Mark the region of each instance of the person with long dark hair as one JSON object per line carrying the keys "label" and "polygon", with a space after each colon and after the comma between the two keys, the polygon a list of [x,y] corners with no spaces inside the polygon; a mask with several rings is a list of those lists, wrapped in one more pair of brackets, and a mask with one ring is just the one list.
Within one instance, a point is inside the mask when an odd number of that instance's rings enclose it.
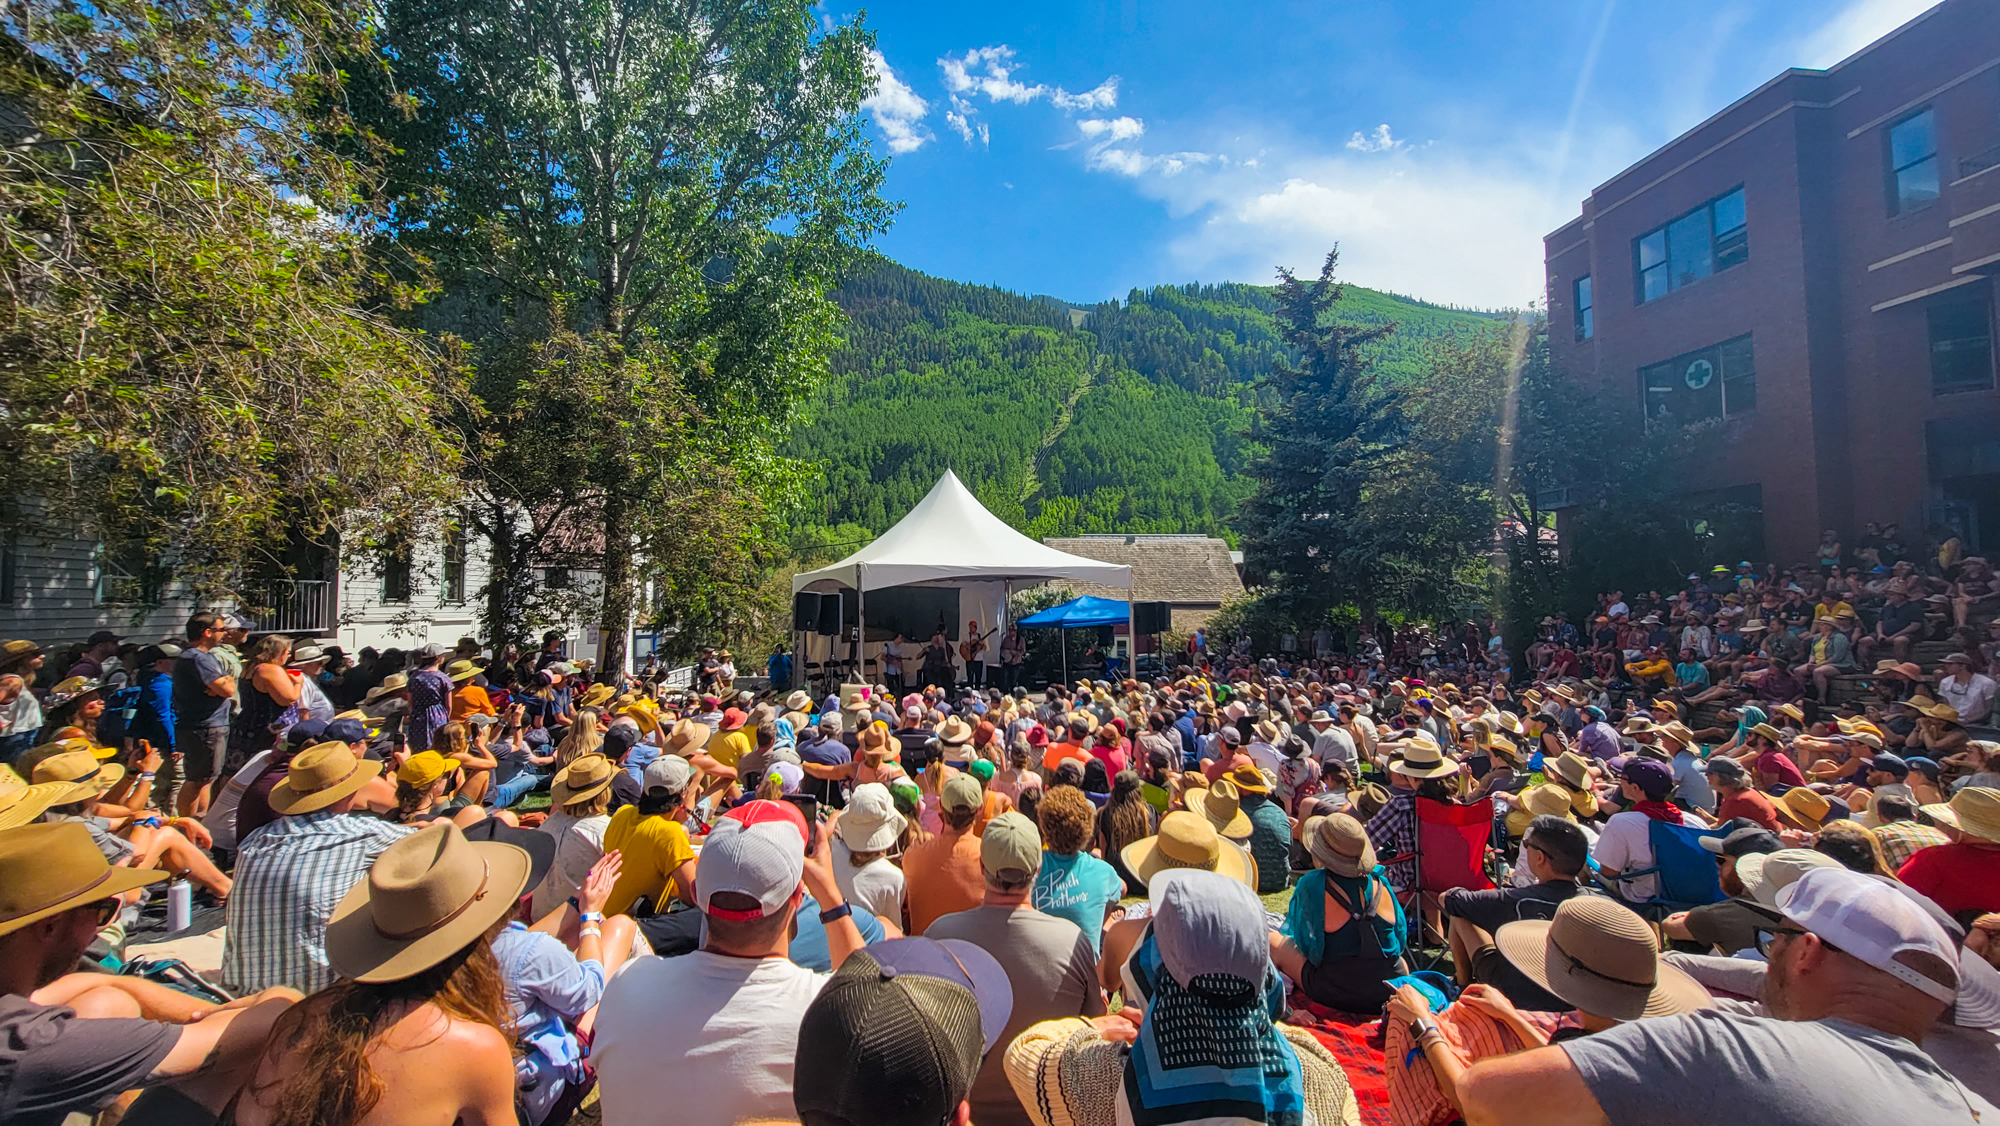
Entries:
{"label": "person with long dark hair", "polygon": [[1096,821],[1097,829],[1093,843],[1104,859],[1114,867],[1126,884],[1127,895],[1145,894],[1145,883],[1126,867],[1122,854],[1127,845],[1154,835],[1153,810],[1140,793],[1141,781],[1135,771],[1124,770],[1112,781],[1110,798],[1098,813]]}

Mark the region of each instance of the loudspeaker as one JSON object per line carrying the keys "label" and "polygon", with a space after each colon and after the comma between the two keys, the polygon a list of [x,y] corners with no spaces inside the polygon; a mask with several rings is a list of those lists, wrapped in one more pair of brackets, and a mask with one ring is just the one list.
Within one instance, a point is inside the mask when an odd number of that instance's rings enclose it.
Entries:
{"label": "loudspeaker", "polygon": [[816,632],[822,596],[817,593],[800,591],[794,595],[793,632]]}
{"label": "loudspeaker", "polygon": [[843,594],[835,593],[821,596],[815,633],[825,636],[839,636],[842,631],[842,609],[844,598]]}
{"label": "loudspeaker", "polygon": [[1132,604],[1132,630],[1135,635],[1148,635],[1166,632],[1170,627],[1170,618],[1171,606],[1169,602],[1155,601],[1153,602],[1136,602]]}

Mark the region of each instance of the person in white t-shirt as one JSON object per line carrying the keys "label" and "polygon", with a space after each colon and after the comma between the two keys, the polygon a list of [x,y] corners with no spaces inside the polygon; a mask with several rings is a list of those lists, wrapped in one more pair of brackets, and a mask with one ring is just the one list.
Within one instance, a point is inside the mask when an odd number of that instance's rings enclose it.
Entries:
{"label": "person in white t-shirt", "polygon": [[847,902],[877,916],[900,930],[902,925],[905,890],[904,872],[888,859],[888,854],[904,831],[907,821],[895,808],[888,788],[879,782],[856,786],[838,823],[838,833],[832,844],[833,875]]}
{"label": "person in white t-shirt", "polygon": [[[1695,827],[1705,826],[1705,822],[1665,800],[1674,785],[1674,771],[1667,764],[1650,759],[1634,758],[1625,763],[1621,789],[1627,809],[1608,818],[1591,853],[1606,880],[1615,880],[1619,873],[1652,868],[1654,861],[1650,825],[1654,819]],[[1616,882],[1619,893],[1632,903],[1648,902],[1658,893],[1657,877],[1647,875]]]}
{"label": "person in white t-shirt", "polygon": [[805,892],[818,902],[834,969],[864,943],[832,873],[828,832],[818,832],[812,856],[805,856],[805,841],[816,834],[793,804],[753,800],[727,814],[706,841],[697,871],[697,904],[705,914],[705,941],[700,951],[674,958],[647,956],[628,962],[607,985],[599,1009],[591,1055],[599,1077],[602,1120],[607,1126],[729,1126],[742,1120],[791,1120],[794,1064],[801,1016],[831,975],[802,968],[788,959],[789,930]]}

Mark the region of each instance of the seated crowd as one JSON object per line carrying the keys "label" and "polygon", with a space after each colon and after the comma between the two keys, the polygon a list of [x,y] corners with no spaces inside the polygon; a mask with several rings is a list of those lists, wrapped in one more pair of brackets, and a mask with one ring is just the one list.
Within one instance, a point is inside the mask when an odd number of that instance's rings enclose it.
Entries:
{"label": "seated crowd", "polygon": [[[1730,667],[1701,688],[1624,641],[1669,619],[1707,634],[1706,662],[1736,662],[1713,638],[1746,629],[1724,602],[1766,599],[1765,579],[1745,564],[1730,586],[1639,608],[1607,601],[1611,664],[1552,622],[1536,675],[1512,677],[1480,632],[1371,634],[1356,659],[1252,660],[1242,646],[1155,677],[1026,688],[736,692],[719,665],[692,691],[643,675],[597,684],[553,649],[484,659],[476,642],[361,660],[268,635],[241,654],[253,623],[199,613],[181,643],[131,651],[109,637],[37,696],[38,645],[1,648],[41,723],[0,760],[0,1120],[55,1123],[74,1111],[135,1123],[560,1125],[590,1101],[606,1124],[1001,1124],[1454,1122],[1978,1122],[2000,1096],[2000,754],[1917,668],[1877,701],[1848,707],[1763,693],[1759,670]],[[217,1002],[118,970],[127,932],[153,915],[168,877],[185,878],[226,922]],[[1380,1021],[1380,1074],[1356,1075],[1328,1030]],[[1883,605],[1928,587],[1888,566]],[[1944,596],[1981,608],[1966,560]]]}

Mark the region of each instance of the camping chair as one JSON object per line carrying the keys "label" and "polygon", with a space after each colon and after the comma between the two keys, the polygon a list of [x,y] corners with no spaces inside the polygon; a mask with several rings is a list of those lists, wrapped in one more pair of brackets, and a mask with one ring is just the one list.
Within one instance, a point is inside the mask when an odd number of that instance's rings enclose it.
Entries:
{"label": "camping chair", "polygon": [[[1670,914],[1723,900],[1716,855],[1703,848],[1699,842],[1705,837],[1726,835],[1721,831],[1653,821],[1649,828],[1649,841],[1655,856],[1650,867],[1622,872],[1614,879],[1605,878],[1593,863],[1592,868],[1602,883],[1622,902],[1655,924]],[[1656,877],[1656,890],[1652,899],[1637,900],[1626,893],[1626,883],[1644,876]]]}
{"label": "camping chair", "polygon": [[1467,806],[1420,798],[1415,801],[1417,820],[1416,848],[1411,853],[1393,858],[1392,862],[1414,859],[1417,865],[1418,883],[1410,899],[1413,940],[1408,956],[1413,969],[1430,969],[1442,964],[1449,954],[1449,938],[1440,928],[1429,925],[1426,907],[1441,914],[1442,895],[1450,889],[1489,890],[1495,886],[1488,874],[1487,864],[1496,806],[1491,796]]}

